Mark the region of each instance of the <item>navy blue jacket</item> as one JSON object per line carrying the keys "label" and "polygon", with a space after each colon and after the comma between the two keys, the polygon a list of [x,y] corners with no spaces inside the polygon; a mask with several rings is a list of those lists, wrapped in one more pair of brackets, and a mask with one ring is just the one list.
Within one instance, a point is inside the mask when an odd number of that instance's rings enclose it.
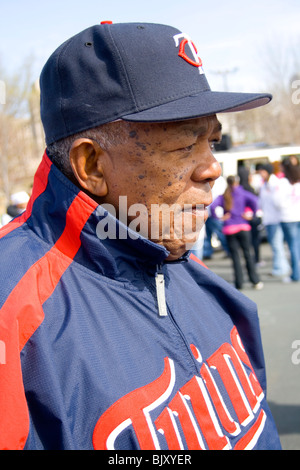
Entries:
{"label": "navy blue jacket", "polygon": [[35,177],[32,196],[25,213],[0,230],[1,261],[0,332],[0,449],[149,449],[280,449],[280,441],[266,401],[265,369],[257,314],[255,304],[198,262],[196,258],[187,255],[177,262],[166,263],[168,253],[165,248],[130,233],[121,239],[99,239],[99,223],[106,218],[120,227],[117,221],[62,175],[45,154]]}

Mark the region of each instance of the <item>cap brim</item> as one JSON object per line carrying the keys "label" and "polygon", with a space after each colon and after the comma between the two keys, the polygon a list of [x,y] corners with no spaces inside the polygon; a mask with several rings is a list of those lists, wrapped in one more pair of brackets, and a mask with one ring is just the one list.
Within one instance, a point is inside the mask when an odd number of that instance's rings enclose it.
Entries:
{"label": "cap brim", "polygon": [[270,102],[272,98],[271,94],[238,93],[224,92],[206,91],[195,95],[189,96],[138,112],[122,116],[123,120],[139,122],[158,122],[173,121],[189,119],[221,113],[242,111],[256,108],[264,105]]}

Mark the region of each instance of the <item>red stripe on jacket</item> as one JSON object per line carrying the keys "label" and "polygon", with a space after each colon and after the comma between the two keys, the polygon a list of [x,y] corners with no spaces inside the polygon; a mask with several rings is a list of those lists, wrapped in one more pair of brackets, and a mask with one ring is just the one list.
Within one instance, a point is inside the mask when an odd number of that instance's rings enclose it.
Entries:
{"label": "red stripe on jacket", "polygon": [[[85,224],[93,211],[97,208],[97,204],[89,198],[84,193],[80,192],[70,206],[66,215],[66,225],[62,234],[53,247],[29,269],[12,291],[0,311],[0,339],[5,344],[6,363],[0,365],[0,408],[1,412],[0,433],[0,449],[19,450],[24,448],[29,433],[29,415],[23,385],[20,358],[20,352],[28,340],[44,320],[43,304],[52,294],[61,277],[72,262],[81,244],[80,235]],[[43,185],[39,185],[38,192],[39,192]]]}
{"label": "red stripe on jacket", "polygon": [[201,260],[192,253],[190,255],[190,259],[196,262],[202,266],[208,269],[208,267],[204,264],[202,260]]}

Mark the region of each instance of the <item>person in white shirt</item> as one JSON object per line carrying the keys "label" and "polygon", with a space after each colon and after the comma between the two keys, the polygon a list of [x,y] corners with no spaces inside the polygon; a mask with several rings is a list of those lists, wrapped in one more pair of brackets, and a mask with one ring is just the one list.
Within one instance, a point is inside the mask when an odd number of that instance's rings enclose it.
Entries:
{"label": "person in white shirt", "polygon": [[259,167],[258,172],[261,176],[263,181],[259,195],[259,204],[262,211],[262,222],[265,227],[268,241],[271,247],[273,256],[272,263],[272,275],[278,277],[282,278],[283,281],[287,281],[290,271],[290,267],[285,252],[283,231],[281,225],[281,221],[280,212],[277,206],[280,187],[280,181],[273,173],[273,168],[271,164],[264,164]]}
{"label": "person in white shirt", "polygon": [[291,280],[296,281],[300,281],[300,269],[299,265],[300,261],[300,164],[296,165],[287,157],[282,163],[285,178],[281,179],[278,192],[276,194],[276,204],[279,210],[279,213],[281,224],[285,239],[289,248],[292,272],[291,276]]}

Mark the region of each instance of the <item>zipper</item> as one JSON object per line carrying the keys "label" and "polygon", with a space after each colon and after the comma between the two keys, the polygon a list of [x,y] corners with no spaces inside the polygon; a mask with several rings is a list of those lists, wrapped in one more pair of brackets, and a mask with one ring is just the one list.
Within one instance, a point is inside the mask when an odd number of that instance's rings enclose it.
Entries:
{"label": "zipper", "polygon": [[[168,316],[168,312],[166,303],[165,290],[165,279],[164,274],[162,268],[162,264],[158,265],[156,265],[155,282],[156,288],[156,294],[158,305],[159,316],[162,317]],[[188,260],[188,254],[183,256],[179,259],[175,261],[170,262],[170,263],[174,263]],[[165,263],[169,263],[167,262],[165,261]]]}
{"label": "zipper", "polygon": [[157,298],[158,308],[159,317],[164,317],[168,316],[168,317],[179,335],[180,335],[182,341],[194,368],[196,368],[196,372],[198,373],[198,369],[199,363],[197,363],[193,355],[190,347],[186,339],[184,334],[174,318],[171,311],[168,312],[166,301],[165,288],[165,277],[162,268],[162,264],[156,266],[155,280],[156,288],[156,294]]}
{"label": "zipper", "polygon": [[161,265],[157,265],[156,273],[155,274],[156,294],[157,298],[159,315],[160,317],[164,317],[168,315],[166,302],[165,291],[165,280]]}

